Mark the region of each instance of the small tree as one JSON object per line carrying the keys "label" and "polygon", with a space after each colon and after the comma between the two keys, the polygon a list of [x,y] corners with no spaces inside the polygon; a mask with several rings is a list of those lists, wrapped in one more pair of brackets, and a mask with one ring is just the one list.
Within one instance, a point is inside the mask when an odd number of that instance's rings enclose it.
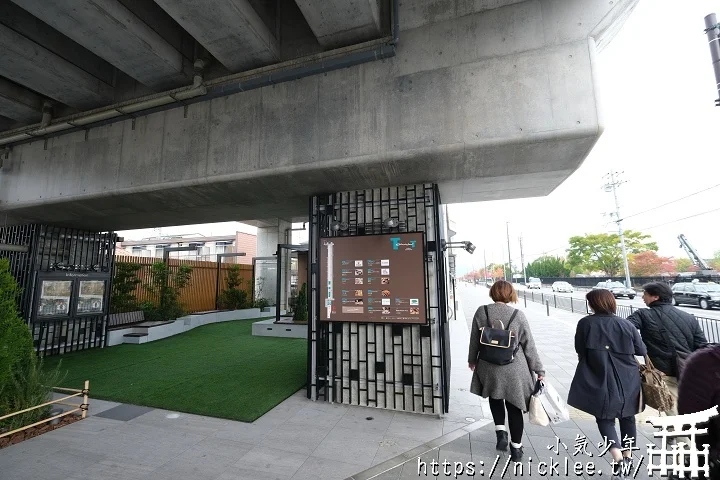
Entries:
{"label": "small tree", "polygon": [[185,311],[179,300],[181,290],[189,285],[192,271],[192,267],[187,265],[180,265],[177,271],[172,275],[169,266],[163,262],[157,262],[152,265],[150,275],[150,281],[143,286],[159,303],[145,302],[140,306],[145,313],[147,320],[154,321],[167,321],[176,319],[184,315]]}
{"label": "small tree", "polygon": [[250,304],[249,295],[247,290],[243,289],[244,280],[241,275],[241,269],[240,265],[234,264],[229,269],[227,279],[228,288],[222,292],[218,300],[219,307],[223,309],[233,310],[249,308]]}
{"label": "small tree", "polygon": [[[0,416],[12,412],[23,410],[46,402],[50,396],[51,386],[56,386],[65,376],[59,372],[60,365],[53,371],[43,372],[42,362],[37,360],[33,347],[32,333],[19,315],[17,309],[17,299],[21,289],[10,272],[10,265],[8,259],[0,258]],[[46,417],[50,407],[31,411],[0,422],[0,429],[5,428],[12,430],[35,422]]]}
{"label": "small tree", "polygon": [[303,283],[297,297],[296,305],[294,314],[293,319],[294,322],[308,322],[307,287],[306,283]]}
{"label": "small tree", "polygon": [[138,309],[136,294],[137,286],[142,281],[138,278],[137,273],[140,269],[142,265],[135,263],[127,263],[121,262],[116,264],[116,272],[113,279],[112,294],[110,305],[110,312],[115,313],[128,312]]}

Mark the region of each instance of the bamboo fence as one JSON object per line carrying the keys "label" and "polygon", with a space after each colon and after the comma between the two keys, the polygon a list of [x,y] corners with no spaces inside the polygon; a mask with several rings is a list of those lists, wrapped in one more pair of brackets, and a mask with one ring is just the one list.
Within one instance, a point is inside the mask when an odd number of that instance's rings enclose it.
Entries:
{"label": "bamboo fence", "polygon": [[[62,413],[16,429],[0,434],[0,438],[6,437],[16,433],[63,417],[80,411],[83,419],[87,417],[87,411],[89,407],[89,381],[86,379],[83,390],[57,387],[51,388],[56,391],[69,392],[73,392],[72,394],[55,400],[49,401],[39,405],[5,415],[0,417],[0,421],[37,409],[55,404],[76,407],[72,409]],[[83,396],[83,404],[68,403],[67,400],[78,396]]]}

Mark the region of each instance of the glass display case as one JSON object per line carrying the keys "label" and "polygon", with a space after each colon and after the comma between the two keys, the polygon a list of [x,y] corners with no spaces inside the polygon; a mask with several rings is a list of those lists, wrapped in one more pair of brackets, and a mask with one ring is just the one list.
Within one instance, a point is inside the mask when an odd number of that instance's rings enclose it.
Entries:
{"label": "glass display case", "polygon": [[79,285],[77,305],[77,314],[102,314],[105,300],[106,281],[100,280],[79,280]]}
{"label": "glass display case", "polygon": [[70,312],[70,305],[72,293],[73,280],[56,280],[46,279],[41,281],[40,294],[37,313],[38,317],[68,316]]}
{"label": "glass display case", "polygon": [[106,315],[110,294],[109,289],[110,279],[108,273],[92,273],[82,274],[70,272],[43,272],[38,275],[36,292],[38,292],[35,303],[35,319],[48,319],[60,317],[91,316]]}

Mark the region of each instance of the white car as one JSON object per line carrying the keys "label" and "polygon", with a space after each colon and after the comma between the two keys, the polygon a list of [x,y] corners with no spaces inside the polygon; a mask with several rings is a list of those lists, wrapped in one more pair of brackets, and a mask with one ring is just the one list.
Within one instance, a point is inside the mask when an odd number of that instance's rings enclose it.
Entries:
{"label": "white car", "polygon": [[526,287],[529,289],[536,289],[534,288],[540,289],[542,288],[542,284],[540,279],[532,277],[530,277],[527,282]]}
{"label": "white car", "polygon": [[555,292],[564,292],[573,293],[574,289],[572,285],[567,282],[563,281],[557,281],[552,284],[552,291]]}

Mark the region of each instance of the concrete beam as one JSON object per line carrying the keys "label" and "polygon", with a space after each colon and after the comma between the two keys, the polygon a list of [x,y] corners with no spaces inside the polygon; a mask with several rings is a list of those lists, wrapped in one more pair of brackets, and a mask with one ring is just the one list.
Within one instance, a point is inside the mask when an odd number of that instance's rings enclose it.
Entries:
{"label": "concrete beam", "polygon": [[140,82],[156,89],[162,89],[176,87],[188,81],[189,76],[184,73],[183,58],[179,52],[117,0],[66,0],[59,2],[49,2],[41,0],[12,0],[16,4]]}
{"label": "concrete beam", "polygon": [[295,0],[320,44],[326,47],[338,47],[369,40],[379,36],[382,30],[377,0],[346,0],[329,2],[325,0]]}
{"label": "concrete beam", "polygon": [[[14,128],[14,126],[16,122],[6,117],[2,116],[0,116],[0,131],[7,130]],[[2,162],[3,155],[2,151],[4,150],[0,149],[0,165]]]}
{"label": "concrete beam", "polygon": [[21,122],[32,123],[40,121],[42,114],[42,107],[43,99],[38,95],[0,77],[0,114],[11,119]]}
{"label": "concrete beam", "polygon": [[307,215],[309,194],[431,182],[438,182],[444,202],[478,201],[547,195],[580,166],[603,131],[596,90],[597,68],[595,41],[588,36],[606,15],[633,6],[638,0],[616,1],[586,0],[570,14],[564,7],[581,0],[544,0],[523,2],[418,27],[402,32],[402,47],[393,58],[274,85],[116,123],[15,146],[0,176],[0,211],[18,219],[95,229],[122,229],[272,217],[293,219]]}
{"label": "concrete beam", "polygon": [[17,83],[65,104],[77,108],[90,108],[105,103],[111,103],[113,99],[113,91],[112,87],[41,46],[29,40],[8,27],[0,24],[0,70],[4,76]]}
{"label": "concrete beam", "polygon": [[207,0],[200,2],[193,0],[154,0],[159,5],[230,71],[235,72],[269,64],[279,59],[279,47],[275,37],[247,0]]}

